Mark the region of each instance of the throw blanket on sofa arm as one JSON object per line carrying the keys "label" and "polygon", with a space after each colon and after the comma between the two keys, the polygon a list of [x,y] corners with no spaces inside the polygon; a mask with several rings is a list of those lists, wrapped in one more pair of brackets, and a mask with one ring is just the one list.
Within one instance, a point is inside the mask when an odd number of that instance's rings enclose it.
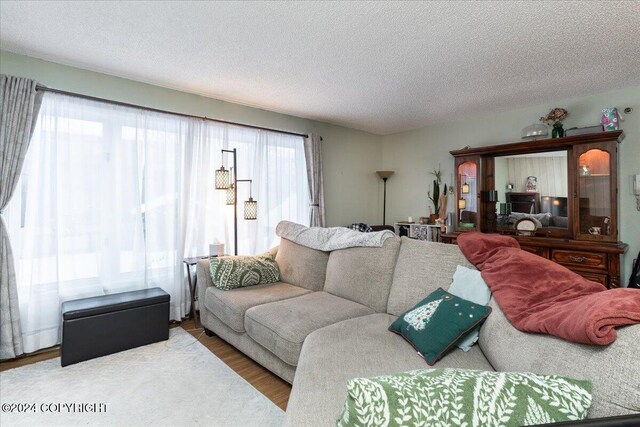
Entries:
{"label": "throw blanket on sofa arm", "polygon": [[388,238],[396,235],[392,232],[387,230],[379,232],[364,233],[343,227],[333,227],[329,228],[315,227],[307,227],[303,225],[287,221],[281,221],[276,228],[276,234],[280,237],[310,248],[323,251],[330,251],[354,247],[382,247],[384,242]]}
{"label": "throw blanket on sofa arm", "polygon": [[608,290],[601,284],[588,280],[558,264],[520,249],[516,240],[511,237],[478,233],[463,233],[457,239],[459,247],[468,260],[480,270],[483,278],[490,288],[498,304],[514,327],[524,332],[545,333],[570,341],[587,344],[606,345],[612,343],[617,338],[616,327],[640,323],[640,290],[624,288]]}

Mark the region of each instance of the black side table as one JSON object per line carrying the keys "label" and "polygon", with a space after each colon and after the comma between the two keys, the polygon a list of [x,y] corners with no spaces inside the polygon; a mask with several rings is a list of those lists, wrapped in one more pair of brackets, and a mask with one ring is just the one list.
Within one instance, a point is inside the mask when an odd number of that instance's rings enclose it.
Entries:
{"label": "black side table", "polygon": [[208,254],[207,256],[200,256],[184,258],[183,262],[186,266],[187,271],[187,275],[191,299],[191,304],[190,315],[192,319],[194,319],[195,328],[198,328],[197,312],[195,308],[195,303],[198,299],[197,294],[197,273],[192,280],[191,270],[191,266],[195,266],[201,260],[209,258]]}

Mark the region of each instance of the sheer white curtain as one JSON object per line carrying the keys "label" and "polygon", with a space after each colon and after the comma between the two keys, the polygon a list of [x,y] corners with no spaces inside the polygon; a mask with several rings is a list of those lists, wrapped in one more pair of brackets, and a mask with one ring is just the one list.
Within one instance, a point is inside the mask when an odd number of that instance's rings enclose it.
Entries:
{"label": "sheer white curtain", "polygon": [[[65,300],[159,286],[171,295],[171,318],[178,320],[188,312],[190,301],[182,261],[185,256],[208,254],[208,243],[217,239],[230,245],[233,240],[232,208],[225,205],[225,193],[214,189],[214,171],[220,164],[221,148],[238,148],[239,178],[254,179],[253,194],[259,205],[258,221],[239,220],[240,253],[260,252],[276,244],[275,226],[281,218],[304,223],[308,217],[308,197],[302,138],[220,124],[53,94],[46,94],[16,193],[7,209],[6,216],[14,248],[25,353],[53,345],[60,341],[60,304]],[[250,189],[239,186],[239,218]]]}

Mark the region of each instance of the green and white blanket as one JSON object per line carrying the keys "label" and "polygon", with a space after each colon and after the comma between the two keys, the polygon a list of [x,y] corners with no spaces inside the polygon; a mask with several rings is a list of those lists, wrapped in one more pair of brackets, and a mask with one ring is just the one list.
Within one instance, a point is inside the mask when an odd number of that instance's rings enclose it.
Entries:
{"label": "green and white blanket", "polygon": [[421,370],[372,378],[358,378],[348,381],[348,394],[338,426],[458,426],[465,427],[518,426],[584,419],[591,404],[591,383],[558,376],[545,376],[528,373],[511,373],[442,368]]}

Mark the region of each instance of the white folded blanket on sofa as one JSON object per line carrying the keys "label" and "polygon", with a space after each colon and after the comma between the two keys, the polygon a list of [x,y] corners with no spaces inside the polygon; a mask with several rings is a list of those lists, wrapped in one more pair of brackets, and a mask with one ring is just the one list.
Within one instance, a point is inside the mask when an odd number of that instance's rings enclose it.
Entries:
{"label": "white folded blanket on sofa", "polygon": [[388,230],[377,232],[366,233],[353,230],[343,227],[332,227],[328,228],[316,227],[307,227],[303,225],[287,221],[281,221],[276,228],[276,234],[280,237],[310,248],[323,251],[330,251],[354,247],[382,247],[384,242],[388,238],[396,235]]}

